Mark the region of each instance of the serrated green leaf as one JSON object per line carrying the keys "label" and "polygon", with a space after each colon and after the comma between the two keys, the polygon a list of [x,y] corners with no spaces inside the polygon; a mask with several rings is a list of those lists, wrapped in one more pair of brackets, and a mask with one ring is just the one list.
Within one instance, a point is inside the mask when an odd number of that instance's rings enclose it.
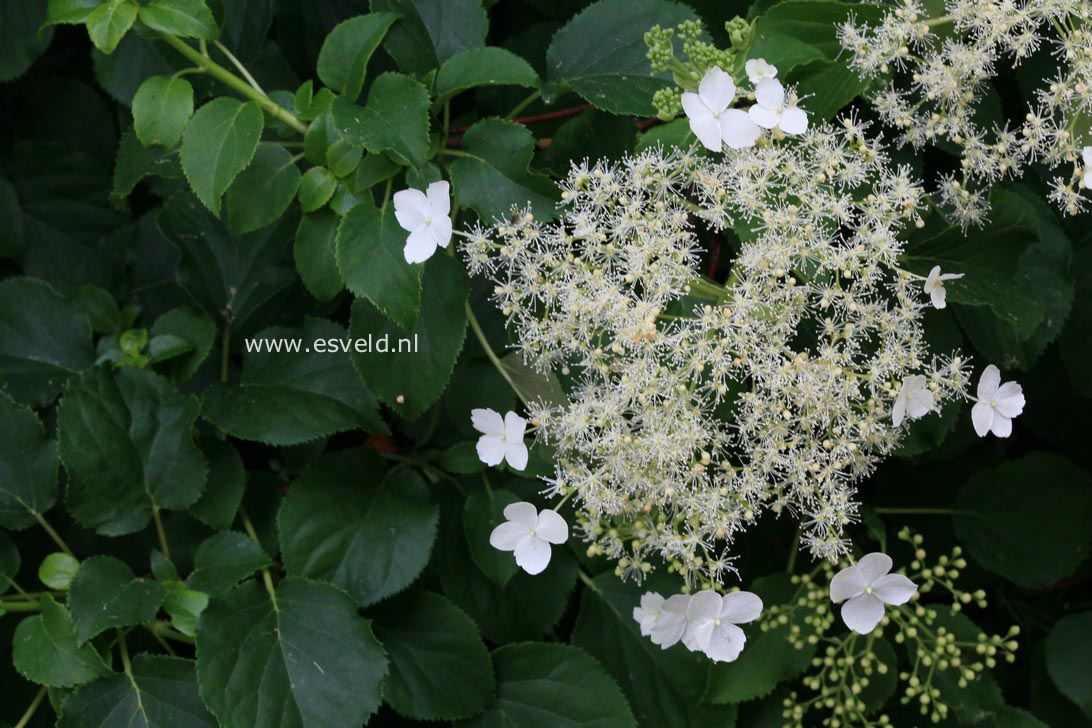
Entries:
{"label": "serrated green leaf", "polygon": [[331,300],[345,287],[337,265],[337,234],[341,219],[332,211],[320,211],[302,217],[296,236],[293,250],[297,270],[306,288],[317,299],[323,302]]}
{"label": "serrated green leaf", "polygon": [[397,324],[408,329],[416,323],[421,303],[421,277],[423,266],[407,264],[403,252],[408,234],[400,226],[395,218],[392,204],[380,209],[368,201],[353,208],[341,221],[337,235],[337,265],[346,287],[356,295],[366,297],[387,316]]}
{"label": "serrated green leaf", "polygon": [[301,183],[301,175],[290,153],[282,146],[270,143],[260,143],[251,162],[236,178],[226,192],[225,202],[229,227],[236,234],[245,234],[267,226],[281,217],[295,198]]}
{"label": "serrated green leaf", "polygon": [[39,419],[31,409],[20,406],[4,394],[0,392],[0,422],[4,423],[4,436],[0,441],[0,526],[17,531],[34,523],[37,515],[47,512],[56,501],[58,468],[56,441],[48,438]]}
{"label": "serrated green leaf", "polygon": [[10,278],[0,282],[0,389],[18,402],[35,407],[43,407],[52,402],[70,377],[92,365],[94,358],[91,342],[91,329],[86,315],[44,282],[28,278]]}
{"label": "serrated green leaf", "polygon": [[190,588],[215,596],[227,591],[260,569],[268,567],[271,563],[270,558],[261,547],[246,535],[237,531],[225,531],[207,539],[198,547],[194,559],[194,570],[188,580]]}
{"label": "serrated green leaf", "polygon": [[159,45],[152,39],[142,37],[137,33],[130,33],[121,41],[113,54],[107,55],[96,49],[92,51],[92,57],[95,79],[112,98],[126,106],[130,106],[139,86],[147,79],[155,75],[168,76],[174,73],[177,68],[167,60],[166,48]]}
{"label": "serrated green leaf", "polygon": [[143,623],[152,619],[162,603],[165,593],[161,583],[136,578],[131,569],[123,562],[111,556],[92,556],[82,562],[71,584],[67,602],[76,630],[78,642],[82,644],[109,628]]}
{"label": "serrated green leaf", "polygon": [[453,445],[442,453],[438,462],[441,468],[449,472],[459,474],[471,474],[485,471],[487,467],[479,458],[476,451],[476,443],[469,441],[465,441]]}
{"label": "serrated green leaf", "polygon": [[397,174],[402,168],[383,154],[367,154],[360,163],[355,171],[351,185],[352,189],[357,192],[364,192],[379,183],[388,180]]}
{"label": "serrated green leaf", "polygon": [[350,144],[347,140],[340,139],[328,147],[326,153],[326,166],[335,177],[344,178],[353,173],[363,158],[363,150]]}
{"label": "serrated green leaf", "polygon": [[1045,641],[1046,668],[1059,691],[1079,706],[1087,718],[1092,718],[1092,686],[1087,679],[1092,672],[1092,612],[1086,612],[1065,616],[1054,625]]}
{"label": "serrated green leaf", "polygon": [[399,18],[393,13],[373,12],[343,21],[332,29],[323,42],[317,61],[317,73],[322,82],[352,101],[361,94],[370,58],[385,36],[389,27]]}
{"label": "serrated green leaf", "polygon": [[[498,586],[503,588],[518,571],[518,567],[511,553],[500,551],[492,546],[489,541],[490,535],[495,527],[506,521],[503,512],[505,507],[522,499],[509,491],[501,489],[476,491],[468,497],[463,509],[462,522],[467,544],[471,558],[478,569]],[[477,461],[477,455],[474,451],[474,456]]]}
{"label": "serrated green leaf", "polygon": [[[1023,586],[1039,586],[1051,584],[1072,574],[1087,557],[1092,536],[1092,477],[1063,456],[1037,451],[973,475],[960,492],[955,503],[954,530],[970,556],[983,566]],[[1034,483],[1034,498],[1027,497],[1029,483]]]}
{"label": "serrated green leaf", "polygon": [[24,618],[15,630],[12,657],[15,669],[25,678],[36,683],[53,687],[70,687],[91,681],[98,677],[110,674],[110,670],[97,651],[89,644],[79,645],[72,618],[65,606],[56,603],[50,595],[42,595],[40,614]]}
{"label": "serrated green leaf", "polygon": [[133,129],[129,128],[122,134],[118,147],[114,170],[113,187],[111,191],[110,200],[116,205],[123,206],[125,200],[133,191],[140,182],[149,177],[157,176],[169,179],[181,178],[182,174],[177,152],[153,147],[145,147],[137,138]]}
{"label": "serrated green leaf", "polygon": [[34,61],[49,45],[52,38],[52,29],[48,28],[39,33],[47,16],[47,0],[0,0],[0,58],[0,82],[12,80],[22,75]]}
{"label": "serrated green leaf", "polygon": [[483,46],[488,30],[488,18],[480,0],[371,0],[372,11],[388,11],[401,16],[401,20],[388,34],[384,46],[404,72],[421,75],[440,66],[444,61],[461,52]]}
{"label": "serrated green leaf", "polygon": [[138,15],[138,6],[130,0],[105,0],[86,16],[85,21],[90,39],[99,50],[107,54],[112,53],[125,35],[132,27]]}
{"label": "serrated green leaf", "polygon": [[195,194],[215,216],[219,217],[221,197],[236,177],[251,161],[257,149],[264,125],[263,111],[255,102],[242,102],[222,96],[204,105],[194,114],[183,134],[180,155],[182,168]]}
{"label": "serrated green leaf", "polygon": [[483,710],[494,698],[495,686],[490,656],[475,623],[445,597],[427,592],[413,592],[394,600],[375,611],[373,616],[375,633],[387,651],[390,661],[390,672],[384,688],[384,700],[401,715],[420,720],[454,720],[468,717]]}
{"label": "serrated green leaf", "polygon": [[114,728],[121,725],[130,728],[215,728],[216,723],[203,704],[198,693],[194,661],[162,655],[139,654],[132,659],[131,674],[110,676],[85,685],[64,698],[57,728]]}
{"label": "serrated green leaf", "polygon": [[331,322],[310,318],[300,330],[279,327],[263,330],[251,343],[294,343],[300,345],[296,352],[263,350],[245,354],[240,385],[213,384],[203,395],[203,417],[235,437],[281,445],[297,444],[335,433],[360,428],[373,432],[387,432],[378,412],[378,402],[355,375],[344,347],[348,345],[344,329]]}
{"label": "serrated green leaf", "polygon": [[404,589],[414,581],[428,562],[436,532],[437,510],[422,479],[413,470],[401,469],[383,477],[384,469],[372,452],[351,450],[325,455],[317,461],[293,484],[278,513],[278,527],[284,564],[290,574],[328,581],[346,590],[361,607],[372,604]]}
{"label": "serrated green leaf", "polygon": [[338,131],[351,143],[374,153],[388,151],[408,164],[418,165],[425,161],[429,151],[429,96],[424,86],[407,76],[389,71],[375,79],[369,90],[367,103],[363,108],[344,97],[335,98],[332,108],[333,119]]}
{"label": "serrated green leaf", "polygon": [[200,446],[208,462],[209,473],[205,490],[200,499],[190,507],[189,512],[196,518],[214,529],[227,530],[234,521],[245,490],[246,480],[246,473],[241,459],[234,447],[228,442],[212,437],[204,437],[200,442]]}
{"label": "serrated green leaf", "polygon": [[179,338],[190,346],[184,355],[172,358],[156,368],[160,371],[167,373],[173,380],[180,383],[185,382],[191,378],[210,353],[216,334],[216,325],[206,317],[185,307],[178,307],[168,311],[156,319],[150,330],[151,337],[171,336]]}
{"label": "serrated green leaf", "polygon": [[165,379],[147,371],[123,369],[114,374],[100,366],[69,384],[57,412],[60,454],[68,475],[67,507],[78,522],[104,535],[120,535],[140,530],[149,522],[153,508],[184,509],[198,500],[204,487],[207,471],[205,460],[193,441],[193,425],[199,410],[197,399],[178,393]]}
{"label": "serrated green leaf", "polygon": [[103,0],[48,0],[46,23],[50,25],[55,24],[80,24],[84,23],[93,10],[101,4]]}
{"label": "serrated green leaf", "polygon": [[471,88],[485,86],[510,85],[532,88],[539,86],[538,74],[524,59],[505,49],[493,47],[483,47],[461,52],[446,60],[437,74],[434,84],[435,105],[443,103],[453,96]]}
{"label": "serrated green leaf", "polygon": [[183,634],[193,638],[196,634],[197,626],[200,616],[207,607],[209,600],[209,594],[186,588],[185,582],[175,581],[168,584],[167,592],[162,609],[171,617],[170,624]]}
{"label": "serrated green leaf", "polygon": [[473,209],[485,220],[510,218],[513,207],[530,208],[537,219],[545,220],[553,219],[558,195],[556,188],[548,178],[530,171],[529,167],[535,148],[534,137],[525,126],[498,119],[486,119],[475,124],[467,131],[462,140],[463,151],[472,157],[459,157],[451,166],[451,178],[455,197],[459,204]]}
{"label": "serrated green leaf", "polygon": [[600,0],[578,14],[554,35],[547,54],[547,80],[554,85],[566,85],[596,107],[613,113],[645,116],[653,113],[652,98],[655,91],[672,85],[668,74],[652,75],[643,35],[654,25],[671,28],[684,21],[698,19],[693,11],[684,5],[664,0]]}
{"label": "serrated green leaf", "polygon": [[380,704],[383,680],[387,672],[387,658],[372,634],[370,622],[360,617],[348,595],[330,585],[294,578],[282,580],[272,595],[255,582],[249,582],[212,601],[202,615],[197,634],[198,680],[202,697],[223,728],[249,728],[268,724],[314,728],[361,725]]}
{"label": "serrated green leaf", "polygon": [[143,82],[133,97],[132,108],[136,135],[144,146],[158,146],[172,149],[182,138],[183,132],[194,111],[194,94],[192,86],[185,78],[160,76],[152,76]]}
{"label": "serrated green leaf", "polygon": [[[349,335],[354,339],[389,342],[389,353],[374,350],[364,353],[355,351],[351,354],[354,367],[370,390],[395,411],[410,419],[420,415],[442,395],[464,341],[466,325],[465,303],[468,294],[465,274],[451,256],[435,255],[424,266],[420,313],[412,330],[403,328],[386,317],[367,300],[359,298],[353,303]],[[400,351],[401,343],[408,343],[413,349]]]}
{"label": "serrated green leaf", "polygon": [[147,4],[141,6],[139,13],[140,20],[151,29],[170,35],[186,38],[193,38],[207,40],[215,40],[219,33],[215,18],[203,0],[148,0]]}
{"label": "serrated green leaf", "polygon": [[637,725],[629,705],[616,683],[593,658],[579,648],[561,644],[528,643],[507,645],[492,652],[497,678],[498,702],[481,715],[464,723],[465,726],[518,726],[522,728],[555,728],[561,725],[621,728]]}
{"label": "serrated green leaf", "polygon": [[301,207],[305,213],[313,212],[324,206],[332,197],[337,186],[337,180],[325,167],[317,166],[310,169],[304,174],[299,186],[298,194]]}

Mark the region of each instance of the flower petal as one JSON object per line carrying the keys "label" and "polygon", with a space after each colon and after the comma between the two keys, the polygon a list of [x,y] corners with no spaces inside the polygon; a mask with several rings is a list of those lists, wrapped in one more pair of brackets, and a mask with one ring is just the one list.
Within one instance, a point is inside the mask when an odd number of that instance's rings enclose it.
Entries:
{"label": "flower petal", "polygon": [[723,605],[722,596],[710,590],[703,590],[692,596],[688,605],[686,615],[688,620],[712,620],[720,618],[721,610]]}
{"label": "flower petal", "polygon": [[759,596],[750,592],[734,592],[723,596],[720,619],[735,624],[742,624],[752,622],[760,616],[763,608],[763,602]]}
{"label": "flower petal", "polygon": [[535,530],[537,536],[553,544],[562,544],[566,542],[568,537],[568,531],[567,524],[564,519],[555,511],[551,509],[544,509],[539,513]]}
{"label": "flower petal", "polygon": [[995,413],[993,408],[988,402],[980,401],[973,406],[972,411],[972,421],[976,434],[980,437],[985,437],[993,425]]}
{"label": "flower petal", "polygon": [[525,525],[510,521],[506,521],[494,528],[490,535],[489,541],[491,546],[502,551],[513,551],[527,540],[532,538],[530,531]]}
{"label": "flower petal", "polygon": [[551,554],[551,546],[544,540],[533,537],[526,542],[520,544],[514,551],[517,564],[529,574],[536,575],[544,571],[550,562]]}
{"label": "flower petal", "polygon": [[715,622],[711,619],[702,617],[697,619],[688,619],[685,633],[683,639],[684,645],[689,649],[693,651],[705,651],[709,644],[716,626]]}
{"label": "flower petal", "polygon": [[532,503],[521,501],[512,503],[505,507],[503,511],[504,517],[510,521],[524,525],[529,530],[536,528],[538,521],[538,510]]}
{"label": "flower petal", "polygon": [[872,593],[884,603],[892,605],[900,605],[908,602],[917,590],[917,585],[907,577],[901,574],[887,574],[872,584]]}
{"label": "flower petal", "polygon": [[926,388],[922,388],[911,393],[907,399],[907,403],[906,407],[907,413],[912,419],[919,419],[928,413],[934,407],[934,395],[932,391]]}
{"label": "flower petal", "polygon": [[946,290],[944,286],[938,283],[929,292],[932,305],[937,309],[942,309],[946,308]]}
{"label": "flower petal", "polygon": [[485,434],[500,436],[505,433],[504,424],[504,420],[498,412],[488,408],[480,408],[471,410],[472,426],[477,430]]}
{"label": "flower petal", "polygon": [[755,97],[758,104],[767,109],[779,112],[783,105],[785,93],[783,85],[777,80],[772,78],[760,81],[755,88]]}
{"label": "flower petal", "polygon": [[991,400],[999,388],[1000,382],[1000,374],[999,370],[996,366],[991,364],[986,367],[980,377],[977,389],[977,398],[987,400]]}
{"label": "flower petal", "polygon": [[504,416],[504,433],[509,439],[522,441],[526,427],[527,421],[514,412],[510,411]]}
{"label": "flower petal", "polygon": [[731,662],[737,659],[741,653],[746,643],[746,636],[742,629],[733,624],[727,623],[722,623],[714,631],[704,651],[709,658],[716,662]]}
{"label": "flower petal", "polygon": [[401,226],[408,231],[412,231],[422,225],[431,215],[430,205],[425,194],[419,190],[410,188],[395,193],[392,198],[395,210],[396,218]]}
{"label": "flower petal", "polygon": [[833,577],[830,583],[830,598],[836,604],[862,594],[867,586],[863,573],[855,566],[848,566]]}
{"label": "flower petal", "polygon": [[408,236],[404,249],[404,257],[407,263],[413,264],[418,263],[423,263],[435,253],[437,245],[429,226],[422,226]]}
{"label": "flower petal", "polygon": [[706,149],[716,152],[723,152],[723,147],[720,122],[709,113],[706,117],[689,117],[689,125],[691,130]]}
{"label": "flower petal", "polygon": [[430,207],[430,215],[434,220],[441,217],[449,217],[451,207],[450,196],[450,184],[445,180],[429,183],[426,193],[427,200]]}
{"label": "flower petal", "polygon": [[892,559],[884,553],[876,552],[861,557],[856,565],[868,585],[872,584],[881,577],[889,573],[893,565]]}
{"label": "flower petal", "polygon": [[1082,149],[1082,158],[1085,166],[1092,166],[1092,146],[1087,146]]}
{"label": "flower petal", "polygon": [[906,411],[906,398],[901,390],[893,405],[892,412],[892,425],[899,428],[904,418]]}
{"label": "flower petal", "polygon": [[771,129],[776,128],[780,120],[780,113],[757,104],[752,106],[748,110],[749,117],[757,126],[767,129]]}
{"label": "flower petal", "polygon": [[493,435],[482,435],[478,440],[476,444],[476,451],[479,458],[486,465],[492,467],[498,465],[504,460],[506,448],[504,440],[497,436]]}
{"label": "flower petal", "polygon": [[740,149],[752,147],[761,135],[762,129],[751,118],[747,112],[739,109],[729,109],[721,115],[720,123],[722,139],[731,149]]}
{"label": "flower petal", "polygon": [[1026,402],[1023,394],[1021,385],[1016,382],[1006,382],[1000,387],[995,395],[996,407],[997,412],[1002,415],[1009,418],[1013,418],[1021,414]]}
{"label": "flower petal", "polygon": [[1002,438],[1006,438],[1010,436],[1012,431],[1012,419],[1005,416],[995,411],[994,418],[990,430],[996,437]]}
{"label": "flower petal", "polygon": [[698,93],[701,99],[710,110],[716,112],[723,112],[733,102],[736,92],[736,88],[731,76],[715,65],[707,71],[700,82]]}
{"label": "flower petal", "polygon": [[779,124],[779,128],[785,133],[791,135],[800,135],[806,133],[808,126],[808,120],[806,112],[796,107],[788,107],[783,110]]}
{"label": "flower petal", "polygon": [[882,602],[877,598],[869,594],[863,594],[849,600],[842,606],[841,615],[844,622],[849,629],[860,634],[868,634],[874,630],[884,616],[884,607]]}
{"label": "flower petal", "polygon": [[437,246],[446,249],[450,243],[452,235],[452,222],[450,218],[446,216],[434,218],[428,228]]}
{"label": "flower petal", "polygon": [[687,627],[686,612],[690,599],[688,595],[676,594],[665,600],[662,606],[662,612],[652,629],[651,641],[666,650],[680,641],[684,635]]}
{"label": "flower petal", "polygon": [[504,441],[505,445],[505,451],[504,458],[510,467],[517,471],[522,471],[526,469],[529,457],[528,448],[522,441],[514,441],[509,439]]}

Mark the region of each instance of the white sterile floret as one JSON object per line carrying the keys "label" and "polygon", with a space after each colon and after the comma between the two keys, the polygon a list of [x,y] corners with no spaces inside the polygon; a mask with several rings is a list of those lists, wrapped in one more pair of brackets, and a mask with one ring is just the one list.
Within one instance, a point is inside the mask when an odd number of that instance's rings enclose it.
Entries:
{"label": "white sterile floret", "polygon": [[471,411],[473,428],[483,433],[477,443],[476,450],[481,462],[493,467],[504,461],[515,470],[525,470],[528,460],[528,450],[523,441],[527,421],[514,412],[509,412],[502,418],[499,413],[491,409],[475,409]]}
{"label": "white sterile floret", "polygon": [[1083,171],[1083,186],[1087,189],[1092,189],[1092,146],[1087,146],[1082,149]]}
{"label": "white sterile floret", "polygon": [[806,112],[793,105],[785,105],[785,89],[777,79],[769,78],[759,82],[755,88],[756,104],[749,108],[750,119],[760,127],[768,129],[778,128],[786,134],[799,135],[806,132],[808,124]]}
{"label": "white sterile floret", "polygon": [[847,567],[833,577],[830,584],[830,598],[835,603],[845,602],[841,610],[842,619],[848,628],[860,634],[867,634],[873,631],[883,618],[886,604],[895,606],[907,603],[917,590],[917,585],[904,575],[889,573],[893,564],[891,558],[882,553],[871,553],[861,558],[856,565]]}
{"label": "white sterile floret", "polygon": [[696,593],[690,600],[687,610],[687,624],[684,642],[690,650],[703,652],[715,662],[731,662],[738,658],[746,642],[746,636],[741,628],[736,625],[752,622],[760,616],[763,606],[761,599],[755,594],[748,592],[738,592],[722,595],[709,590]]}
{"label": "white sterile floret", "polygon": [[913,375],[904,379],[894,403],[892,411],[892,422],[895,427],[899,427],[906,416],[913,420],[921,418],[933,408],[935,399],[934,394],[928,387],[926,377],[922,375]]}
{"label": "white sterile floret", "polygon": [[664,650],[673,646],[683,639],[687,628],[687,609],[692,596],[681,594],[676,594],[666,599],[660,607],[660,611],[651,626],[650,640]]}
{"label": "white sterile floret", "polygon": [[748,60],[745,65],[745,70],[750,82],[756,85],[766,79],[772,79],[776,77],[778,72],[777,68],[760,58]]}
{"label": "white sterile floret", "polygon": [[972,420],[975,431],[981,438],[991,432],[998,437],[1008,437],[1012,430],[1012,419],[1021,414],[1025,405],[1025,399],[1020,385],[1014,381],[1001,383],[1000,373],[997,367],[991,364],[982,372],[977,389],[977,402],[972,409]]}
{"label": "white sterile floret", "polygon": [[446,180],[430,183],[425,193],[413,188],[396,192],[393,197],[396,218],[400,226],[409,233],[404,249],[405,260],[409,263],[422,263],[432,256],[438,247],[446,248],[450,242],[452,234],[452,222],[450,216],[450,199],[449,184]]}
{"label": "white sterile floret", "polygon": [[639,625],[642,636],[651,636],[656,622],[663,613],[664,597],[655,592],[647,592],[641,596],[640,606],[634,608],[632,614],[634,619]]}
{"label": "white sterile floret", "polygon": [[568,528],[564,519],[554,511],[549,509],[538,511],[533,504],[526,502],[518,502],[507,505],[503,512],[507,521],[499,525],[490,533],[490,544],[495,548],[502,551],[513,551],[518,566],[531,575],[536,575],[547,569],[551,556],[551,544],[564,544],[568,537]]}
{"label": "white sterile floret", "polygon": [[923,285],[924,292],[929,295],[933,306],[937,309],[944,309],[946,306],[946,289],[944,285],[944,281],[961,279],[965,274],[942,274],[940,266],[933,266]]}
{"label": "white sterile floret", "polygon": [[708,150],[721,152],[725,143],[736,149],[751,146],[761,133],[742,110],[729,108],[735,97],[736,88],[731,76],[718,67],[713,67],[703,76],[697,93],[689,92],[682,94],[681,103],[689,121],[690,128]]}

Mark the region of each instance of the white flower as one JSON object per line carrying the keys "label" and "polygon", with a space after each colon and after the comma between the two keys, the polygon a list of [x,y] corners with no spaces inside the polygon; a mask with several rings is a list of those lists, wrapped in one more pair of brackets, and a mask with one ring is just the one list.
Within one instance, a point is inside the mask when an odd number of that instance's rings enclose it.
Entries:
{"label": "white flower", "polygon": [[687,608],[691,600],[690,595],[676,594],[663,601],[659,608],[659,612],[650,626],[650,640],[665,650],[678,643],[684,636],[687,626]]}
{"label": "white flower", "polygon": [[521,471],[525,469],[528,461],[528,450],[523,441],[524,431],[528,422],[514,412],[508,412],[503,419],[499,413],[491,409],[475,409],[471,411],[473,428],[484,434],[477,441],[476,450],[481,461],[487,465],[495,466],[506,460],[510,467]]}
{"label": "white flower", "polygon": [[681,101],[692,131],[707,149],[718,152],[722,151],[725,143],[735,149],[752,146],[761,132],[742,110],[729,108],[736,94],[736,88],[731,76],[716,66],[705,73],[700,83],[698,93],[688,92],[682,95]]}
{"label": "white flower", "polygon": [[768,63],[762,58],[748,60],[745,65],[745,69],[748,77],[751,83],[756,85],[766,79],[772,79],[776,77],[778,72],[776,67]]}
{"label": "white flower", "polygon": [[701,591],[691,598],[686,612],[687,624],[684,642],[691,650],[703,652],[715,662],[731,662],[738,658],[746,642],[745,633],[736,625],[750,622],[758,618],[763,608],[762,600],[755,594],[748,592],[736,592],[722,596],[712,591]]}
{"label": "white flower", "polygon": [[562,544],[568,539],[568,528],[563,518],[553,510],[545,509],[539,512],[533,504],[526,502],[518,502],[507,505],[503,512],[507,521],[497,526],[490,535],[490,544],[495,548],[502,551],[513,551],[517,564],[531,575],[540,574],[547,566],[551,557],[551,544]]}
{"label": "white flower", "polygon": [[400,226],[410,233],[404,248],[404,255],[407,263],[422,263],[433,255],[438,247],[446,248],[449,244],[452,234],[452,222],[450,216],[450,202],[449,183],[444,181],[430,183],[425,193],[415,189],[408,189],[397,192],[393,197],[396,218]]}
{"label": "white flower", "polygon": [[663,613],[663,607],[665,600],[659,593],[648,592],[641,596],[640,606],[633,609],[633,619],[638,622],[642,636],[651,636],[657,620]]}
{"label": "white flower", "polygon": [[885,609],[883,604],[898,605],[906,603],[917,590],[917,585],[904,575],[889,573],[892,567],[892,559],[883,553],[871,553],[861,558],[856,565],[847,567],[834,576],[830,584],[830,598],[835,603],[845,602],[841,610],[841,616],[847,627],[860,634],[867,634],[873,631],[883,618]]}
{"label": "white flower", "polygon": [[1084,165],[1083,172],[1083,184],[1086,189],[1092,189],[1092,146],[1085,146],[1082,151],[1082,157]]}
{"label": "white flower", "polygon": [[961,279],[965,274],[941,274],[941,269],[939,265],[932,268],[925,281],[923,288],[925,293],[930,296],[934,308],[943,310],[946,306],[946,290],[943,281]]}
{"label": "white flower", "polygon": [[904,379],[894,403],[892,413],[892,423],[897,428],[906,416],[913,420],[921,418],[933,408],[934,402],[934,393],[927,387],[925,375],[913,375]]}
{"label": "white flower", "polygon": [[806,113],[797,107],[785,105],[785,89],[777,79],[769,78],[761,81],[756,85],[755,94],[757,103],[749,108],[750,118],[760,127],[768,129],[778,128],[786,134],[795,135],[803,134],[807,130],[808,122]]}
{"label": "white flower", "polygon": [[981,438],[991,431],[996,437],[1008,437],[1012,430],[1012,419],[1022,413],[1025,403],[1021,385],[1013,381],[1001,383],[999,369],[991,364],[982,372],[977,389],[977,402],[972,409],[972,420],[975,431]]}

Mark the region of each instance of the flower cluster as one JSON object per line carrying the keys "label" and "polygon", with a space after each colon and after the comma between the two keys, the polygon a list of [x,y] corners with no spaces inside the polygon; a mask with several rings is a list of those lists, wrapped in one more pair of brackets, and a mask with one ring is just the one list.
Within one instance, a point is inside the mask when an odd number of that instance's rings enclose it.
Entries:
{"label": "flower cluster", "polygon": [[[864,77],[888,80],[869,96],[881,117],[898,130],[900,142],[919,148],[944,142],[959,146],[962,158],[961,174],[941,180],[936,196],[962,225],[981,224],[988,213],[987,187],[995,181],[1018,173],[1026,162],[1040,160],[1053,169],[1068,168],[1067,174],[1054,178],[1051,199],[1070,215],[1081,211],[1088,198],[1081,193],[1089,163],[1082,160],[1082,144],[1092,143],[1087,119],[1092,112],[1092,32],[1088,24],[1092,9],[1087,0],[946,0],[934,16],[920,0],[898,0],[873,27],[851,19],[839,28],[840,43],[852,53],[850,64]],[[1036,101],[1019,128],[1011,128],[1000,118],[991,119],[984,103],[991,94],[990,83],[1001,65],[1017,65],[1038,53],[1049,54],[1058,73],[1036,92]]]}

